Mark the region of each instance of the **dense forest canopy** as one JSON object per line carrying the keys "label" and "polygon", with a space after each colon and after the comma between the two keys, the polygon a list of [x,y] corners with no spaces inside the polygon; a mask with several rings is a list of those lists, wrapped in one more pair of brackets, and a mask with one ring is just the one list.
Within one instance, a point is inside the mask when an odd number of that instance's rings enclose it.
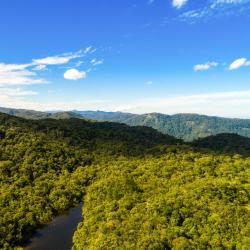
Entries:
{"label": "dense forest canopy", "polygon": [[16,109],[0,108],[0,112],[6,113],[12,115],[29,119],[41,119],[48,118],[59,119],[82,118],[100,121],[107,121],[123,123],[132,126],[147,126],[155,129],[164,134],[167,134],[186,141],[190,141],[201,138],[222,133],[233,133],[241,135],[241,136],[250,137],[250,119],[233,119],[193,114],[183,114],[169,115],[154,113],[140,115],[128,113],[116,112],[90,111],[76,111],[76,110],[68,112],[43,112],[28,110]]}
{"label": "dense forest canopy", "polygon": [[42,120],[27,120],[0,113],[0,205],[0,249],[13,249],[24,244],[39,226],[47,223],[56,215],[84,200],[83,220],[75,233],[73,249],[247,249],[250,244],[249,204],[250,156],[248,138],[225,134],[193,142],[193,144],[186,144],[172,136],[164,135],[149,127],[130,127],[126,125],[108,122],[93,122],[75,118],[63,120],[48,119]]}

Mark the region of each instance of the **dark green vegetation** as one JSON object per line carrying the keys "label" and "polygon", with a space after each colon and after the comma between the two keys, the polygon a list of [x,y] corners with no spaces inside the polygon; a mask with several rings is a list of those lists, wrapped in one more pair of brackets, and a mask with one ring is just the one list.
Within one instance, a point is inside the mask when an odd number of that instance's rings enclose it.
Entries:
{"label": "dark green vegetation", "polygon": [[168,134],[186,141],[191,141],[197,139],[201,137],[205,137],[222,133],[233,133],[248,137],[250,137],[250,119],[232,119],[224,118],[193,114],[186,114],[168,115],[156,113],[138,115],[126,113],[114,112],[104,112],[96,111],[98,112],[86,111],[80,112],[76,112],[86,118],[102,121],[103,120],[124,123],[131,126],[144,126],[151,127],[155,129],[164,134]]}
{"label": "dark green vegetation", "polygon": [[205,138],[201,138],[190,143],[190,145],[191,145],[197,148],[205,148],[219,152],[223,153],[232,153],[230,154],[237,153],[243,155],[250,156],[250,138],[248,138],[234,134],[217,134],[219,135],[210,136]]}
{"label": "dark green vegetation", "polygon": [[[83,201],[84,201],[83,221],[75,232],[73,249],[247,249],[250,244],[250,225],[248,221],[250,214],[249,194],[250,164],[249,139],[232,135],[235,143],[227,139],[230,135],[221,135],[195,142],[195,148],[170,136],[164,135],[148,127],[130,127],[126,125],[106,122],[92,122],[81,119],[72,119],[60,120],[50,119],[35,121],[0,114],[0,206],[0,249],[12,249],[20,245],[29,238],[37,227],[50,221],[52,217]],[[245,155],[235,154],[235,145],[242,145],[237,152]],[[224,143],[216,147],[215,141]],[[200,149],[201,143],[205,149]]]}
{"label": "dark green vegetation", "polygon": [[76,111],[68,112],[50,113],[34,111],[0,108],[0,112],[25,118],[32,119],[54,118],[55,119],[83,118],[101,121],[107,121],[123,123],[132,126],[145,126],[153,128],[164,134],[168,134],[186,141],[192,141],[192,140],[205,137],[222,133],[232,133],[247,137],[250,137],[250,119],[232,119],[192,114],[187,114],[167,115],[155,113],[139,115],[127,113],[115,112],[89,111]]}
{"label": "dark green vegetation", "polygon": [[163,136],[158,132],[148,128],[137,127],[131,128],[126,125],[111,123],[95,123],[77,119],[70,119],[62,121],[52,120],[31,121],[6,115],[0,113],[0,129],[2,136],[0,141],[0,248],[7,249],[23,243],[37,227],[49,221],[55,215],[79,203],[83,198],[86,186],[90,184],[96,175],[94,165],[103,158],[107,160],[122,155],[138,156],[143,154],[157,145],[166,144],[175,144],[178,140],[169,136]]}

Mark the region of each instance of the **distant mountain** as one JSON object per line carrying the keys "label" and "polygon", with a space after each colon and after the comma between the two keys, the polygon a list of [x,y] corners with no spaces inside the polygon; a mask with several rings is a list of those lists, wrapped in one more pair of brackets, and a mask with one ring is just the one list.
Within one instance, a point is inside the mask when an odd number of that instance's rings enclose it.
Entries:
{"label": "distant mountain", "polygon": [[153,113],[140,115],[128,113],[116,112],[92,111],[78,111],[74,110],[70,112],[42,112],[29,110],[0,108],[0,112],[6,113],[12,115],[29,119],[41,119],[48,118],[59,119],[82,118],[99,121],[108,121],[122,123],[132,126],[147,126],[155,129],[162,133],[167,134],[186,141],[190,141],[205,137],[222,133],[232,133],[247,137],[250,137],[250,119],[234,119],[194,114],[184,114],[168,115],[157,113]]}
{"label": "distant mountain", "polygon": [[199,138],[222,133],[233,133],[248,137],[250,137],[250,119],[234,119],[215,117],[202,115],[192,114],[179,114],[170,116],[156,113],[140,115],[132,119],[126,120],[125,123],[129,125],[139,125],[148,126],[153,128],[165,134],[168,134],[185,140],[186,141],[191,141]]}
{"label": "distant mountain", "polygon": [[139,115],[134,114],[117,112],[85,111],[78,111],[77,113],[82,115],[83,117],[95,120],[102,120],[118,122],[124,123],[131,126],[146,126],[151,127],[165,134],[168,134],[180,139],[184,139],[186,141],[192,141],[192,140],[205,137],[222,133],[232,133],[241,135],[246,137],[250,137],[250,119],[234,119],[224,118],[209,116],[194,114],[185,114],[167,115],[158,113],[154,113]]}
{"label": "distant mountain", "polygon": [[62,112],[50,113],[48,117],[48,118],[55,119],[69,119],[74,118],[83,119],[83,117],[79,114],[72,112],[68,111],[70,112]]}
{"label": "distant mountain", "polygon": [[125,123],[129,120],[137,119],[135,118],[139,116],[138,115],[129,113],[117,112],[113,112],[95,111],[79,111],[73,110],[72,112],[76,113],[82,116],[82,117],[94,120],[101,121],[111,121],[116,122]]}
{"label": "distant mountain", "polygon": [[3,113],[27,119],[41,119],[48,118],[50,115],[50,113],[38,111],[33,110],[19,109],[6,108],[0,107],[0,112]]}
{"label": "distant mountain", "polygon": [[22,109],[18,109],[4,108],[0,107],[0,112],[3,113],[10,115],[27,119],[37,120],[49,118],[54,119],[63,119],[78,118],[80,119],[84,117],[74,112],[67,111],[53,112],[43,112],[39,111]]}

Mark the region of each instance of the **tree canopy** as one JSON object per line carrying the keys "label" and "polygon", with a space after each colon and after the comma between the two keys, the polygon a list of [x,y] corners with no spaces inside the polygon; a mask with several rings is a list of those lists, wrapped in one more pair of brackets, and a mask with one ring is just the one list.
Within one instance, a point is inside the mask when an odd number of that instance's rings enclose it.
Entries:
{"label": "tree canopy", "polygon": [[[75,233],[73,249],[239,249],[246,249],[250,244],[249,232],[250,228],[249,219],[250,212],[249,195],[250,156],[247,150],[249,146],[248,141],[241,137],[239,143],[235,142],[232,144],[227,135],[221,135],[225,140],[220,137],[218,141],[224,143],[215,148],[217,137],[190,146],[171,136],[164,135],[148,127],[130,127],[126,125],[107,122],[94,122],[78,119],[57,120],[51,119],[35,121],[14,117],[0,113],[0,133],[4,135],[0,140],[0,249],[14,249],[24,244],[39,226],[46,224],[55,216],[84,201],[83,218]],[[236,145],[241,145],[242,151],[236,151]],[[240,138],[234,137],[236,142]]]}

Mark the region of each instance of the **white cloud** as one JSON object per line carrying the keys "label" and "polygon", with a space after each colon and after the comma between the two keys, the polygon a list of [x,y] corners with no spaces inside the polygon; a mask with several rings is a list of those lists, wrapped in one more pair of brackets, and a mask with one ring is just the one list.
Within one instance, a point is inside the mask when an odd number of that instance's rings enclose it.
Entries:
{"label": "white cloud", "polygon": [[27,69],[32,64],[7,64],[1,63],[0,66],[0,86],[15,85],[24,85],[39,84],[47,82],[43,79],[39,78],[36,77],[36,73],[33,72]]}
{"label": "white cloud", "polygon": [[176,19],[177,20],[183,21],[191,23],[194,23],[201,20],[206,20],[210,18],[217,17],[221,17],[237,15],[241,15],[245,13],[247,14],[249,12],[250,8],[250,0],[208,0],[204,5],[204,6],[196,9],[192,9],[186,12],[180,14]]}
{"label": "white cloud", "polygon": [[230,64],[229,69],[230,70],[235,70],[240,68],[244,66],[250,66],[250,61],[249,61],[245,58],[239,58],[237,59]]}
{"label": "white cloud", "polygon": [[188,0],[173,0],[172,3],[173,7],[178,8],[178,9],[182,7],[186,4]]}
{"label": "white cloud", "polygon": [[91,52],[92,48],[92,46],[88,46],[90,47],[85,48],[84,53],[86,54],[90,52]]}
{"label": "white cloud", "polygon": [[83,71],[79,71],[76,69],[71,69],[67,70],[64,74],[64,78],[68,80],[76,80],[83,79],[87,77],[87,73]]}
{"label": "white cloud", "polygon": [[24,90],[20,88],[0,88],[0,97],[2,98],[3,96],[12,97],[30,96],[38,95],[38,93],[34,91],[28,90]]}
{"label": "white cloud", "polygon": [[212,7],[216,5],[221,5],[226,4],[230,5],[231,4],[245,4],[250,2],[250,0],[213,0]]}
{"label": "white cloud", "polygon": [[30,66],[32,64],[10,64],[0,63],[0,72],[5,72],[16,71],[23,70]]}
{"label": "white cloud", "polygon": [[32,70],[37,71],[42,71],[46,70],[47,66],[45,65],[38,65],[33,68],[32,69]]}
{"label": "white cloud", "polygon": [[42,65],[57,65],[64,64],[68,63],[71,59],[73,59],[77,57],[70,55],[72,56],[55,56],[49,57],[38,59],[33,59],[33,63],[35,64]]}
{"label": "white cloud", "polygon": [[[38,93],[30,90],[25,90],[18,88],[0,88],[0,106],[4,107],[23,108],[27,107],[30,109],[32,109],[32,106],[33,105],[28,105],[29,102],[26,99],[26,97],[30,96],[34,96],[38,95]],[[37,107],[33,107],[34,108],[36,108]]]}
{"label": "white cloud", "polygon": [[155,98],[136,100],[132,102],[124,102],[126,101],[113,102],[106,100],[87,100],[83,102],[67,102],[41,103],[29,101],[17,96],[8,96],[0,94],[0,106],[41,110],[71,110],[75,109],[80,110],[94,110],[119,111],[137,113],[143,113],[158,112],[167,114],[184,113],[195,113],[228,117],[250,118],[250,90],[238,91],[228,92],[212,93],[192,95],[161,98]]}
{"label": "white cloud", "polygon": [[146,85],[152,85],[153,83],[153,81],[148,81],[147,80]]}
{"label": "white cloud", "polygon": [[[28,85],[46,83],[49,82],[39,77],[38,75],[40,71],[46,70],[48,66],[53,65],[60,65],[69,63],[73,59],[85,57],[87,53],[94,53],[95,49],[90,46],[83,50],[80,50],[76,52],[64,53],[60,55],[46,57],[38,59],[33,59],[31,63],[27,64],[10,64],[0,63],[0,87],[12,85]],[[86,77],[86,72],[82,71],[78,71],[74,69],[72,69],[65,72],[65,78],[67,79],[74,80],[84,78]],[[95,59],[91,61],[93,66],[104,63],[102,62],[104,61]],[[79,61],[75,63],[76,67],[80,67],[83,62]]]}
{"label": "white cloud", "polygon": [[242,91],[226,92],[184,96],[180,96],[164,98],[154,98],[138,100],[134,102],[123,105],[116,105],[114,111],[119,111],[137,113],[143,113],[158,112],[167,114],[184,113],[196,113],[201,114],[222,116],[229,117],[241,117],[250,118],[250,90]]}
{"label": "white cloud", "polygon": [[93,59],[93,61],[92,59],[90,63],[94,66],[98,65],[103,64],[103,60]]}
{"label": "white cloud", "polygon": [[204,71],[208,70],[212,67],[217,67],[219,64],[216,62],[208,62],[204,64],[199,64],[195,65],[193,69],[195,70],[193,71]]}
{"label": "white cloud", "polygon": [[70,62],[72,60],[77,58],[81,58],[85,56],[85,54],[90,53],[91,53],[95,50],[90,46],[83,50],[80,50],[76,52],[65,53],[60,55],[52,56],[47,57],[38,59],[33,59],[33,64],[38,65],[57,65],[66,64]]}

